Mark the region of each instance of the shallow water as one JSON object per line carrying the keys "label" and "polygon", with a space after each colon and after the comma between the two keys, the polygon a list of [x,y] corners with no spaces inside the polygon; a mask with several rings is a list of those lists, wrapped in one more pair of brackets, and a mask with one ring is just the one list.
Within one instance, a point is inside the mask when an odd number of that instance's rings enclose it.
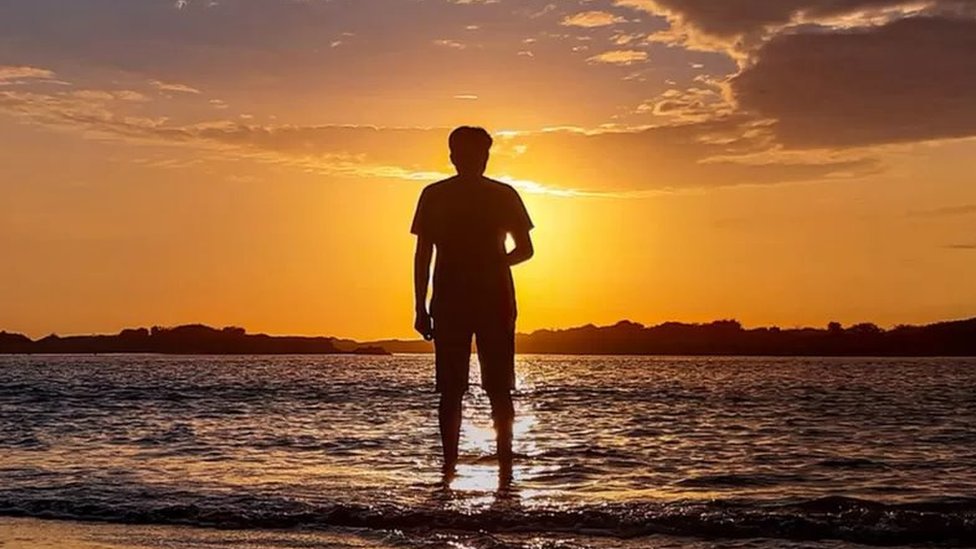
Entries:
{"label": "shallow water", "polygon": [[465,411],[461,468],[450,488],[442,488],[430,356],[175,357],[128,356],[0,356],[0,515],[150,524],[212,526],[262,533],[288,527],[310,535],[352,535],[394,546],[551,547],[697,546],[704,542],[763,547],[817,539],[832,547],[847,543],[976,545],[976,359],[821,359],[520,356],[515,450],[519,455],[511,488],[498,489],[487,399],[478,391],[475,368]]}

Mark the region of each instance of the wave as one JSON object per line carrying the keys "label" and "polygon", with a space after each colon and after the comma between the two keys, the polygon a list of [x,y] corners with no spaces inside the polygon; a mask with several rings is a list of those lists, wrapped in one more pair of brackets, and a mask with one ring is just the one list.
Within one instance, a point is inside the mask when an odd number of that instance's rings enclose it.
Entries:
{"label": "wave", "polygon": [[680,480],[676,484],[680,486],[691,487],[716,488],[730,488],[753,487],[771,486],[789,482],[793,483],[802,482],[804,477],[798,474],[757,474],[714,474],[691,477]]}
{"label": "wave", "polygon": [[850,458],[838,457],[840,458],[825,459],[818,462],[817,465],[825,468],[838,469],[887,469],[891,467],[888,464],[878,461],[865,458]]}
{"label": "wave", "polygon": [[250,496],[188,498],[182,492],[181,503],[166,503],[167,498],[148,501],[108,504],[95,498],[70,500],[38,497],[0,499],[0,516],[142,524],[179,525],[241,529],[325,529],[339,527],[384,530],[454,531],[495,533],[578,534],[624,538],[665,535],[712,539],[731,538],[766,538],[802,541],[831,539],[871,545],[936,544],[947,546],[971,546],[976,544],[976,498],[949,498],[912,504],[891,504],[846,497],[829,497],[785,503],[730,501],[609,504],[568,508],[523,508],[516,499],[499,499],[497,504],[481,510],[458,511],[430,506],[408,507],[389,504],[312,503]]}

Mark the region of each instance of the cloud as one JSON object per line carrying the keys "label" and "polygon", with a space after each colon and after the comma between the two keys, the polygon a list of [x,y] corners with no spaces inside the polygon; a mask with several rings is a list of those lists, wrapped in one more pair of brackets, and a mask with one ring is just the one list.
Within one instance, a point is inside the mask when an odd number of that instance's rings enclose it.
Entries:
{"label": "cloud", "polygon": [[950,217],[971,215],[976,214],[976,204],[966,204],[964,205],[958,205],[948,206],[926,210],[910,212],[910,216],[923,217]]}
{"label": "cloud", "polygon": [[[643,194],[740,185],[760,185],[854,176],[875,170],[875,162],[869,158],[832,156],[827,154],[762,155],[771,148],[764,126],[745,116],[731,116],[700,122],[638,128],[605,128],[587,131],[570,127],[530,132],[498,132],[491,173],[521,185],[525,190],[567,196],[639,196]],[[265,125],[227,120],[205,123],[178,125],[163,119],[139,117],[113,112],[113,102],[74,95],[0,91],[0,111],[40,126],[75,131],[87,137],[130,143],[187,147],[197,150],[201,157],[246,159],[325,175],[347,177],[390,178],[414,181],[438,179],[449,171],[445,144],[450,128],[381,128],[362,126],[315,126]]]}
{"label": "cloud", "polygon": [[138,138],[146,135],[154,129],[162,127],[163,120],[125,115],[114,112],[115,103],[111,100],[119,98],[113,92],[101,90],[82,90],[74,92],[46,93],[23,91],[0,91],[0,112],[40,126],[62,130],[79,131],[88,137],[128,138]]}
{"label": "cloud", "polygon": [[682,89],[672,88],[666,90],[654,98],[643,102],[636,109],[637,114],[652,114],[659,117],[664,117],[683,122],[695,122],[728,116],[734,113],[734,106],[728,96],[727,86],[720,82],[714,81],[705,77],[700,76],[695,79],[698,85]]}
{"label": "cloud", "polygon": [[73,96],[82,99],[87,99],[97,101],[109,101],[116,100],[134,102],[145,102],[149,101],[149,97],[139,92],[131,90],[77,90],[69,93]]}
{"label": "cloud", "polygon": [[466,49],[467,46],[463,43],[455,40],[447,39],[437,39],[433,40],[433,44],[441,47],[445,47],[455,49]]}
{"label": "cloud", "polygon": [[853,155],[842,158],[820,152],[791,156],[762,155],[770,150],[770,139],[762,126],[746,117],[729,116],[698,122],[640,128],[626,128],[583,131],[567,128],[519,134],[511,139],[506,145],[524,147],[524,154],[496,155],[496,167],[529,179],[577,189],[625,191],[675,191],[744,185],[762,185],[853,176],[876,171],[876,163],[870,159]]}
{"label": "cloud", "polygon": [[148,83],[158,90],[164,92],[171,92],[189,94],[198,94],[202,93],[200,90],[185,84],[177,83],[169,83],[158,80],[153,80]]}
{"label": "cloud", "polygon": [[665,17],[672,26],[645,39],[691,49],[724,51],[739,63],[739,71],[725,83],[728,105],[711,100],[696,87],[667,92],[643,104],[637,112],[664,115],[672,113],[686,120],[706,118],[713,105],[774,122],[773,131],[778,142],[788,148],[852,148],[976,136],[976,74],[972,60],[976,58],[976,2],[965,0],[746,0],[719,3],[709,0],[615,0],[615,4]]}
{"label": "cloud", "polygon": [[629,65],[645,61],[649,58],[647,52],[636,50],[611,50],[588,58],[588,62],[595,63],[622,65]]}
{"label": "cloud", "polygon": [[973,13],[972,0],[744,0],[719,2],[712,0],[614,0],[617,6],[630,8],[665,17],[671,25],[671,30],[660,36],[671,40],[704,49],[716,49],[747,50],[762,43],[763,39],[793,25],[816,24],[840,28],[884,24],[904,17],[921,14],[956,13]]}
{"label": "cloud", "polygon": [[773,38],[756,52],[755,62],[731,80],[731,88],[740,108],[776,121],[775,132],[782,143],[791,147],[847,147],[976,136],[976,65],[976,20],[941,17],[911,17],[885,25],[828,32],[821,31],[793,32]]}
{"label": "cloud", "polygon": [[625,46],[629,44],[636,43],[646,37],[643,33],[624,33],[616,33],[612,38],[613,44],[619,46]]}
{"label": "cloud", "polygon": [[626,19],[608,12],[600,11],[587,11],[567,16],[561,21],[561,25],[590,28],[607,26],[627,21]]}
{"label": "cloud", "polygon": [[955,244],[950,244],[945,246],[946,248],[958,250],[976,250],[976,243],[957,243]]}
{"label": "cloud", "polygon": [[4,85],[25,83],[31,81],[46,80],[50,80],[55,77],[55,73],[49,70],[30,66],[18,66],[0,65],[0,86]]}

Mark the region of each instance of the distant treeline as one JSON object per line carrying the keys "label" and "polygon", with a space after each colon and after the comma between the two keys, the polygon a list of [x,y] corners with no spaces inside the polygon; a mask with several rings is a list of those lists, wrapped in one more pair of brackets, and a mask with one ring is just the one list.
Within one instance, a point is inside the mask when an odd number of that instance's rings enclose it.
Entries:
{"label": "distant treeline", "polygon": [[[846,328],[835,322],[822,329],[812,328],[782,329],[777,327],[745,329],[736,320],[725,320],[702,324],[691,324],[670,322],[650,327],[627,321],[604,327],[590,325],[562,330],[543,330],[517,336],[517,351],[525,354],[683,355],[852,356],[976,356],[976,318],[968,320],[944,322],[923,326],[900,326],[887,330],[870,323],[855,324]],[[382,341],[370,343],[395,353],[411,353],[430,352],[431,344],[421,341]]]}
{"label": "distant treeline", "polygon": [[[733,319],[700,324],[670,322],[650,327],[627,321],[604,327],[590,325],[562,330],[542,330],[527,334],[518,334],[516,344],[520,354],[675,355],[858,356],[976,356],[976,323],[975,319],[943,322],[922,326],[900,326],[886,330],[868,322],[845,327],[835,322],[822,329],[812,328],[781,329],[776,327],[746,329]],[[433,349],[432,343],[420,340],[389,340],[366,343],[325,337],[278,337],[261,334],[247,334],[244,329],[234,327],[218,329],[200,325],[189,325],[172,328],[130,329],[116,335],[60,337],[53,335],[34,341],[22,335],[0,332],[0,353],[159,353],[182,354],[342,354],[430,353]]]}
{"label": "distant treeline", "polygon": [[154,327],[150,329],[142,328],[124,330],[116,335],[100,335],[60,337],[54,334],[35,341],[23,335],[0,332],[0,354],[24,353],[138,353],[189,354],[337,354],[346,353],[369,354],[388,354],[382,348],[345,344],[341,350],[333,338],[319,337],[278,337],[261,334],[248,334],[243,328],[233,327],[218,329],[200,325],[186,325],[170,328]]}

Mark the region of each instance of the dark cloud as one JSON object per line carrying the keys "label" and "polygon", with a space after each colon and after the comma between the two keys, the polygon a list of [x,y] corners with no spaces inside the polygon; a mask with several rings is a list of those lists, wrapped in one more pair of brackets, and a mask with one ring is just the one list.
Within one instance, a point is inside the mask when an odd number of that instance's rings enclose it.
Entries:
{"label": "dark cloud", "polygon": [[[917,8],[918,3],[904,0],[716,0],[618,0],[618,4],[641,8],[651,12],[666,15],[675,24],[682,25],[709,35],[727,39],[760,32],[767,28],[786,25],[801,16],[806,22],[865,11],[892,10],[908,6]],[[927,9],[930,13],[971,9],[974,4],[973,0],[930,0]]]}
{"label": "dark cloud", "polygon": [[845,147],[962,137],[976,135],[976,30],[976,20],[944,17],[914,17],[896,21],[887,25],[840,31],[800,32],[781,35],[764,44],[757,53],[756,62],[732,80],[732,88],[742,108],[776,120],[776,134],[785,145],[793,147]]}

